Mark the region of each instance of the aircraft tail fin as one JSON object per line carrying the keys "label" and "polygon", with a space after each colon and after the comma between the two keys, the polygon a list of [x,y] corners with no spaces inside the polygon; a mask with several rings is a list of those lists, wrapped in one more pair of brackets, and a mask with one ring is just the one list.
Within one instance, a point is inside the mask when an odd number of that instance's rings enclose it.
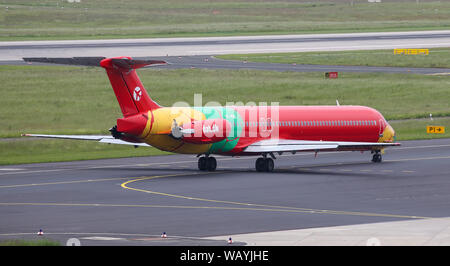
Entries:
{"label": "aircraft tail fin", "polygon": [[117,58],[110,58],[104,59],[100,62],[100,66],[106,69],[107,74],[121,108],[122,112],[125,117],[139,113],[160,108],[158,104],[151,99],[140,80],[135,70],[144,66],[166,64],[164,61],[152,60],[134,60],[128,57],[121,57]]}
{"label": "aircraft tail fin", "polygon": [[23,58],[24,61],[31,62],[61,64],[73,65],[98,66],[105,68],[124,117],[159,108],[161,107],[151,99],[141,82],[135,70],[147,66],[161,65],[168,64],[164,61],[156,60],[135,60],[130,57],[117,57],[113,58],[97,57],[75,57],[71,58]]}

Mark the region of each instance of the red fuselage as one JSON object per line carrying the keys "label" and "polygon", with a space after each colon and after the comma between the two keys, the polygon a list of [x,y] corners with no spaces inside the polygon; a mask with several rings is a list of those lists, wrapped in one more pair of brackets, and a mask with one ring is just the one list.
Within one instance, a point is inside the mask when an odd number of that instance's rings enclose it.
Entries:
{"label": "red fuselage", "polygon": [[[392,128],[386,121],[382,114],[375,109],[363,106],[278,106],[278,119],[270,111],[270,107],[266,108],[262,111],[258,107],[258,114],[251,117],[252,110],[247,107],[232,107],[240,114],[244,121],[244,131],[239,138],[239,142],[236,148],[244,147],[260,140],[274,138],[288,140],[323,141],[373,142],[393,142],[395,134]],[[278,137],[273,135],[278,133]]]}

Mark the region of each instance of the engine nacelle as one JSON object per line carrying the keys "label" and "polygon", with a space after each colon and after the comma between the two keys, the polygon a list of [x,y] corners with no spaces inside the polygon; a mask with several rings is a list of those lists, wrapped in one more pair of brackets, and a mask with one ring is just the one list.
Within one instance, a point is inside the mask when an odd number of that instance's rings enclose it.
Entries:
{"label": "engine nacelle", "polygon": [[138,115],[134,115],[123,118],[117,119],[117,131],[130,135],[135,136],[139,136],[144,130],[146,126],[148,119],[148,118],[147,114],[136,114]]}
{"label": "engine nacelle", "polygon": [[206,120],[201,120],[193,121],[190,123],[183,124],[181,128],[183,142],[184,141],[188,143],[201,144],[206,144],[218,142],[225,139],[228,136],[231,129],[231,124],[227,120],[223,119],[210,119]]}

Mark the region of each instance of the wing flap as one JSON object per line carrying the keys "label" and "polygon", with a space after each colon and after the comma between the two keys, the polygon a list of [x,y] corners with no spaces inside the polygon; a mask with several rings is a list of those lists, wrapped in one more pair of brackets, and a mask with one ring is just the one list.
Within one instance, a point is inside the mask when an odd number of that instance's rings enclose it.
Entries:
{"label": "wing flap", "polygon": [[339,146],[335,145],[278,145],[280,146],[272,145],[254,145],[256,146],[249,145],[245,150],[245,152],[255,153],[268,152],[275,152],[296,151],[313,151],[329,149],[335,149]]}
{"label": "wing flap", "polygon": [[356,142],[344,142],[322,141],[315,141],[293,140],[280,140],[276,139],[274,140],[265,140],[254,143],[248,146],[244,150],[244,152],[252,153],[273,152],[300,151],[313,151],[328,150],[351,149],[372,149],[381,148],[389,146],[399,146],[399,143],[388,143]]}

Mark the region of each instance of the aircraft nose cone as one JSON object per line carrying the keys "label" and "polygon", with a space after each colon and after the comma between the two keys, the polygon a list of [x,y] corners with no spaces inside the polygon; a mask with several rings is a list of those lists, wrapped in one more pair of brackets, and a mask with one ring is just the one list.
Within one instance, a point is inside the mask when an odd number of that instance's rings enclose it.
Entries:
{"label": "aircraft nose cone", "polygon": [[383,133],[384,142],[394,142],[396,135],[394,130],[391,125],[387,125]]}

